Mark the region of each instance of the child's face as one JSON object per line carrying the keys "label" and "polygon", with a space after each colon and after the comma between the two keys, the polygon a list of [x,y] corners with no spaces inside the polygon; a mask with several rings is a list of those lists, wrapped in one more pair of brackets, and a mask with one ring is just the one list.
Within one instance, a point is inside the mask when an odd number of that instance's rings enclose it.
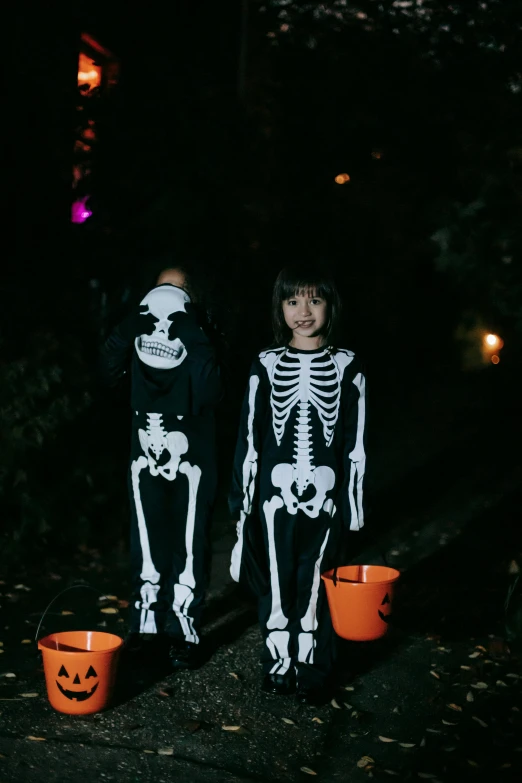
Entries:
{"label": "child's face", "polygon": [[298,335],[301,337],[316,337],[322,333],[327,322],[328,312],[328,308],[326,300],[315,295],[314,289],[307,291],[302,291],[282,303],[284,317],[287,325],[292,331],[294,335]]}

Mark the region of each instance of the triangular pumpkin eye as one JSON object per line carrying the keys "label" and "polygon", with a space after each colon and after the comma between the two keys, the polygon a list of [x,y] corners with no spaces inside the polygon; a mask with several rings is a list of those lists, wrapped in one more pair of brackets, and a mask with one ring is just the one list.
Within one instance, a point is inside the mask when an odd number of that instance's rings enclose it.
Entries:
{"label": "triangular pumpkin eye", "polygon": [[86,675],[85,679],[87,679],[91,677],[97,677],[97,673],[96,672],[92,666],[90,666]]}
{"label": "triangular pumpkin eye", "polygon": [[58,676],[61,677],[69,678],[69,675],[67,671],[63,665],[62,665],[59,671]]}

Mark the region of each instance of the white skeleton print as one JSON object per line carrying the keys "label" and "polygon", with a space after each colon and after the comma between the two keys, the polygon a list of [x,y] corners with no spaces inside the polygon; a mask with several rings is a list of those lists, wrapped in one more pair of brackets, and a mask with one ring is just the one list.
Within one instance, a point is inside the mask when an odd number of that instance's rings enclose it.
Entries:
{"label": "white skeleton print", "polygon": [[[326,348],[322,351],[311,353],[284,350],[268,351],[260,354],[261,364],[266,368],[271,387],[270,400],[272,415],[272,424],[277,446],[281,446],[287,422],[296,408],[292,461],[276,463],[271,472],[271,482],[277,493],[263,502],[263,510],[267,529],[271,592],[271,612],[266,626],[268,633],[266,644],[275,662],[270,673],[284,675],[290,667],[288,620],[282,608],[275,533],[278,513],[284,508],[292,516],[301,511],[311,519],[316,519],[322,511],[333,517],[336,510],[333,499],[327,496],[336,486],[336,474],[330,465],[316,465],[312,432],[322,432],[325,447],[331,447],[341,405],[341,385],[346,367],[352,362],[354,355],[348,351],[332,352]],[[315,642],[314,634],[317,629],[317,604],[320,584],[321,564],[329,535],[327,530],[315,563],[310,596],[307,608],[300,620],[301,631],[298,636],[298,662],[313,663]],[[357,443],[349,458],[360,466],[356,483],[356,467],[352,471],[350,479],[350,492],[358,491],[357,501],[351,497],[352,527],[362,527],[362,479],[364,472],[364,450],[362,436],[364,425],[364,379],[360,373],[353,382],[359,391]],[[249,411],[249,447],[243,467],[243,486],[245,502],[252,494],[250,485],[257,472],[257,455],[251,443],[251,435],[254,400],[252,396]],[[312,427],[311,417],[315,410],[322,428]],[[243,508],[244,515],[249,513],[249,508]],[[315,488],[312,495],[309,487]]]}
{"label": "white skeleton print", "polygon": [[[188,440],[184,433],[177,431],[168,432],[164,429],[162,414],[151,413],[147,415],[147,428],[138,430],[140,445],[145,455],[137,458],[131,464],[132,487],[136,510],[139,534],[143,560],[141,575],[143,582],[141,589],[141,603],[136,601],[136,608],[141,608],[140,633],[157,633],[154,613],[149,609],[156,600],[159,590],[160,575],[154,565],[151,554],[145,516],[141,499],[140,486],[140,472],[148,467],[151,476],[161,476],[169,482],[175,481],[179,473],[186,476],[189,488],[189,498],[185,533],[186,555],[185,567],[174,586],[173,609],[180,622],[186,641],[195,643],[199,641],[188,612],[194,596],[195,581],[193,567],[193,548],[197,494],[202,470],[196,465],[192,465],[187,461],[181,462],[181,458],[188,450]],[[158,463],[165,451],[170,457],[163,465]]]}

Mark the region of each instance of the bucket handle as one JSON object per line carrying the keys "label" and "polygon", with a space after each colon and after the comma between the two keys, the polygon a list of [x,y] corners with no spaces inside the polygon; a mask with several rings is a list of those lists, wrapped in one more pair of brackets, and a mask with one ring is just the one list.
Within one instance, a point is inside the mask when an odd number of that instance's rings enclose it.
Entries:
{"label": "bucket handle", "polygon": [[[344,577],[337,576],[338,566],[336,566],[333,573],[332,578],[333,583],[335,588],[337,586],[337,582],[354,583],[360,583],[360,578],[354,579],[348,579]],[[357,576],[360,577],[360,572],[361,566],[358,566],[358,572]]]}
{"label": "bucket handle", "polygon": [[104,595],[104,593],[96,588],[84,583],[81,583],[68,586],[58,593],[49,603],[45,609],[41,617],[36,631],[35,638],[35,642],[37,642],[40,630],[42,623],[50,608],[58,598],[59,598],[65,593],[72,589],[81,588],[87,589],[97,593],[100,595]]}
{"label": "bucket handle", "polygon": [[[335,588],[337,586],[337,582],[360,583],[360,577],[361,575],[360,570],[361,566],[358,565],[357,579],[348,579],[337,575],[338,566],[335,567],[333,572],[332,579]],[[378,551],[386,567],[390,567],[384,551],[379,544],[377,538],[374,534],[370,532],[370,536]]]}

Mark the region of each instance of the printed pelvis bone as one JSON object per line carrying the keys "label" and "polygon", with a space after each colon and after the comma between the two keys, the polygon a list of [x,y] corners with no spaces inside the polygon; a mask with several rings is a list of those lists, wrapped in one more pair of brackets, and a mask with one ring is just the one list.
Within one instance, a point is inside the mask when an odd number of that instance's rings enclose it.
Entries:
{"label": "printed pelvis bone", "polygon": [[181,289],[170,285],[163,285],[154,289],[147,294],[140,304],[140,314],[146,316],[153,316],[155,320],[152,334],[140,334],[135,341],[135,347],[141,361],[151,367],[159,369],[172,369],[180,365],[186,357],[187,353],[185,346],[179,338],[170,339],[169,334],[173,314],[180,312],[186,312],[185,304],[190,301],[188,294]]}
{"label": "printed pelvis bone", "polygon": [[[161,414],[147,414],[148,423],[146,430],[139,429],[138,433],[141,446],[147,457],[150,473],[154,476],[160,475],[172,482],[176,477],[182,455],[188,451],[188,440],[182,432],[176,431],[167,432],[163,426]],[[170,459],[163,465],[157,464],[165,450],[169,453]]]}
{"label": "printed pelvis bone", "polygon": [[[273,468],[271,476],[272,484],[281,490],[283,501],[289,513],[295,514],[299,508],[312,518],[317,518],[322,509],[330,511],[331,501],[327,501],[327,493],[332,490],[335,484],[335,473],[329,466],[313,466],[313,447],[310,433],[311,427],[309,423],[309,403],[299,403],[294,444],[294,463],[280,463]],[[315,488],[315,495],[307,501],[299,500],[311,482]],[[293,484],[297,490],[297,498],[292,491]]]}

